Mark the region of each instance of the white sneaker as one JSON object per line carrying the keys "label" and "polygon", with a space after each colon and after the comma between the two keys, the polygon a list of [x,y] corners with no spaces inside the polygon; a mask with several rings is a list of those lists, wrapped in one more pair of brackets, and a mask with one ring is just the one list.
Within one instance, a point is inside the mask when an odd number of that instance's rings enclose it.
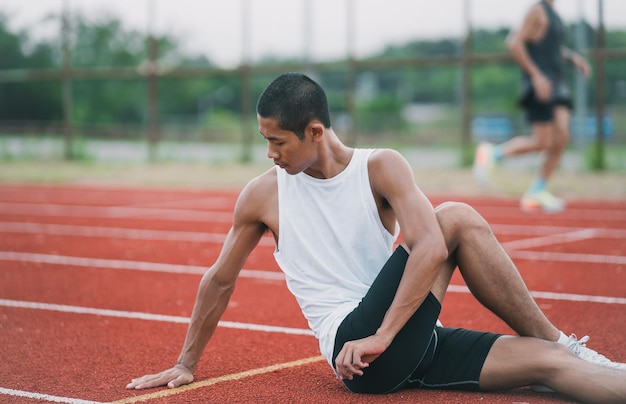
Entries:
{"label": "white sneaker", "polygon": [[586,342],[590,339],[587,335],[578,340],[575,334],[570,334],[567,344],[568,348],[581,359],[610,368],[626,371],[626,363],[613,362],[601,354],[591,349],[586,347]]}
{"label": "white sneaker", "polygon": [[490,183],[492,174],[496,166],[496,161],[494,155],[494,146],[489,143],[480,143],[476,150],[473,167],[473,174],[476,182],[481,186],[488,186]]}
{"label": "white sneaker", "polygon": [[562,212],[565,208],[565,201],[562,199],[555,196],[546,190],[530,193],[525,193],[520,202],[520,208],[525,212],[536,212],[541,211],[545,213],[557,213]]}

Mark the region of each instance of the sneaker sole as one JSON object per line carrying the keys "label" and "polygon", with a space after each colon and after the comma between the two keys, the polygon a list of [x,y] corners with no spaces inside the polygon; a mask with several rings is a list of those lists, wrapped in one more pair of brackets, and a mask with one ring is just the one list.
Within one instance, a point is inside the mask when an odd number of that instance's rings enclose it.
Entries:
{"label": "sneaker sole", "polygon": [[543,213],[554,214],[564,212],[565,208],[556,208],[548,209],[550,208],[545,208],[540,205],[532,203],[522,203],[520,204],[520,208],[523,212],[530,213]]}

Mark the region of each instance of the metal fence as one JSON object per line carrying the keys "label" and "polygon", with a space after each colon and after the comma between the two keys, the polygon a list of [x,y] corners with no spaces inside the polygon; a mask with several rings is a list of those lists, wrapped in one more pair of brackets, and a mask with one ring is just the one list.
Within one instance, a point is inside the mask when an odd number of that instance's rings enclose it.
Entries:
{"label": "metal fence", "polygon": [[[313,62],[306,59],[296,63],[265,65],[243,62],[238,67],[230,69],[207,67],[164,67],[159,65],[157,39],[149,34],[146,41],[148,61],[141,66],[80,68],[71,65],[71,48],[66,40],[63,45],[63,64],[60,68],[0,70],[0,83],[59,82],[62,102],[63,118],[62,122],[36,122],[0,121],[0,133],[7,133],[40,136],[62,134],[62,157],[74,160],[84,138],[126,139],[144,141],[147,146],[147,160],[159,160],[159,145],[169,141],[220,142],[225,132],[229,139],[237,138],[240,150],[236,158],[242,161],[253,160],[257,141],[254,108],[257,94],[253,93],[252,82],[261,78],[269,78],[287,71],[309,72],[322,78],[331,76],[342,83],[339,97],[342,101],[340,111],[333,111],[336,129],[346,142],[354,145],[407,142],[436,144],[451,138],[450,144],[460,150],[460,165],[468,165],[471,161],[471,150],[475,141],[488,132],[491,116],[478,114],[472,98],[472,73],[474,69],[489,65],[514,65],[508,54],[481,54],[473,52],[471,23],[468,18],[466,33],[460,44],[460,52],[456,56],[375,60],[357,59],[349,51],[345,59],[333,62]],[[418,139],[414,129],[389,126],[375,127],[375,133],[367,132],[363,117],[357,115],[355,104],[359,94],[358,83],[370,72],[395,72],[430,68],[455,70],[457,82],[452,85],[455,96],[442,125],[419,129]],[[187,80],[218,77],[234,79],[239,83],[240,99],[238,127],[198,129],[193,117],[182,117],[178,120],[160,117],[158,105],[164,95],[159,91],[161,80]],[[71,117],[74,109],[73,82],[91,80],[141,80],[145,85],[146,122],[136,125],[89,125],[76,123]],[[604,143],[609,136],[626,143],[625,129],[607,124],[607,106],[605,102],[605,70],[607,63],[623,63],[626,59],[626,49],[606,49],[604,45],[603,0],[598,0],[598,23],[594,47],[583,50],[593,62],[596,92],[593,96],[594,111],[587,117],[583,117],[585,130],[577,134],[579,140],[598,142],[601,162]],[[419,119],[420,114],[446,113],[446,109],[427,105],[422,107],[430,110],[409,109],[406,113]],[[523,126],[517,116],[513,116],[505,126],[505,134],[517,131]],[[374,122],[391,122],[388,116],[380,115],[368,118]],[[67,38],[67,24],[63,24],[64,28],[63,38]],[[496,124],[503,117],[493,117]],[[199,100],[198,109],[203,109]],[[482,126],[478,118],[483,119]]]}

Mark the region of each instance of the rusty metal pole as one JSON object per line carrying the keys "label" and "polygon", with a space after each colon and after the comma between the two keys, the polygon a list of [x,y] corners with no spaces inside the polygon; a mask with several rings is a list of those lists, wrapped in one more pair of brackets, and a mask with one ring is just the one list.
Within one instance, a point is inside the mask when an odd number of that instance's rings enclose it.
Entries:
{"label": "rusty metal pole", "polygon": [[242,136],[241,140],[242,152],[241,158],[242,162],[250,162],[252,159],[252,146],[253,142],[250,124],[253,118],[251,109],[252,97],[252,73],[250,64],[251,62],[250,47],[250,7],[249,0],[243,0],[242,5],[242,59],[240,71],[241,73],[241,122]]}
{"label": "rusty metal pole", "polygon": [[158,44],[157,40],[152,35],[148,37],[148,59],[147,82],[147,125],[149,145],[149,161],[154,162],[157,158],[157,150],[160,136],[159,132],[158,115],[158,68],[157,64]]}
{"label": "rusty metal pole", "polygon": [[461,60],[462,88],[461,104],[462,110],[461,156],[461,165],[464,167],[471,166],[473,158],[470,131],[472,110],[471,105],[472,92],[471,85],[471,80],[472,76],[471,72],[472,64],[471,60],[472,46],[472,27],[470,15],[471,0],[465,0],[464,5],[464,16],[466,28],[466,34],[464,39]]}
{"label": "rusty metal pole", "polygon": [[349,120],[346,129],[346,138],[348,144],[352,146],[357,146],[357,122],[355,102],[355,82],[356,80],[354,48],[355,44],[355,25],[354,21],[355,17],[355,13],[353,0],[347,0],[346,5],[347,9],[346,16],[346,39],[347,61],[346,84],[345,97],[346,109]]}
{"label": "rusty metal pole", "polygon": [[72,66],[71,61],[69,16],[69,12],[65,0],[63,4],[62,25],[62,45],[63,59],[62,82],[62,103],[63,125],[64,153],[65,160],[74,160],[72,113],[73,108],[72,91],[72,74],[71,70]]}
{"label": "rusty metal pole", "polygon": [[604,143],[604,129],[605,77],[604,65],[605,63],[603,51],[604,45],[603,0],[598,0],[598,29],[596,41],[596,137],[595,158],[592,164],[592,169],[599,171],[605,170],[606,166],[605,162]]}
{"label": "rusty metal pole", "polygon": [[148,57],[146,75],[147,93],[147,120],[148,142],[148,157],[150,162],[155,162],[157,158],[157,150],[160,137],[159,131],[158,100],[159,93],[158,84],[158,42],[153,33],[152,26],[155,10],[154,0],[148,0],[148,20],[147,55]]}

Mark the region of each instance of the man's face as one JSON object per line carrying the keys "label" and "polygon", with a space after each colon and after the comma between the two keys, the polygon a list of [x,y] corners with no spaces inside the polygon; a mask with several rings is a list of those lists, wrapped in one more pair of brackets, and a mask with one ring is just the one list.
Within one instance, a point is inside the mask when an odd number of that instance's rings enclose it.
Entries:
{"label": "man's face", "polygon": [[284,130],[279,127],[277,120],[270,118],[264,118],[257,116],[260,134],[268,141],[267,157],[273,160],[275,164],[284,169],[290,174],[296,174],[309,168],[314,161],[316,153],[316,148],[308,132],[304,140],[300,140],[294,132]]}

